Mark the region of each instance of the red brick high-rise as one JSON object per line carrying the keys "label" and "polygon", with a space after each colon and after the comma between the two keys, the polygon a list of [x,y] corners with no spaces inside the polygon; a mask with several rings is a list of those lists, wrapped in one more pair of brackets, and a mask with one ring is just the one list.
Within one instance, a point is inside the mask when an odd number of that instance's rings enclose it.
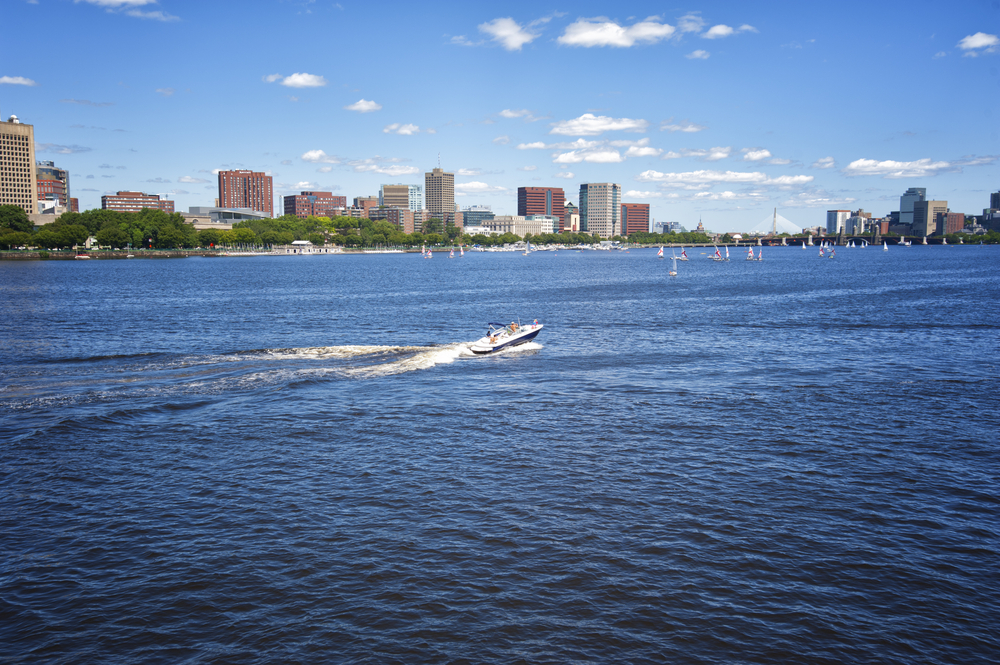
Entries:
{"label": "red brick high-rise", "polygon": [[543,187],[519,187],[517,193],[518,208],[516,214],[520,216],[537,215],[544,215],[558,218],[559,222],[558,230],[562,232],[563,222],[565,197],[563,188]]}
{"label": "red brick high-rise", "polygon": [[294,215],[300,218],[305,218],[310,216],[329,217],[346,214],[346,196],[335,196],[331,192],[317,191],[304,191],[297,195],[283,196],[284,215]]}
{"label": "red brick high-rise", "polygon": [[649,232],[650,204],[621,203],[621,217],[623,234],[627,236],[636,233],[644,233]]}
{"label": "red brick high-rise", "polygon": [[272,177],[262,172],[255,172],[248,170],[232,170],[228,171],[220,171],[218,175],[219,191],[219,207],[226,208],[243,208],[266,213],[273,217],[273,192]]}

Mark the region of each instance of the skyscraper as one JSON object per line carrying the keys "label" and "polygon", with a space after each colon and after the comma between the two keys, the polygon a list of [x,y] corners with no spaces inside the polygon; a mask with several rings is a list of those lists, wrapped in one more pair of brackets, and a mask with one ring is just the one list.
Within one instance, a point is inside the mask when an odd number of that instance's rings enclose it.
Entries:
{"label": "skyscraper", "polygon": [[579,203],[580,225],[581,232],[598,235],[603,238],[609,238],[621,234],[621,185],[612,183],[592,183],[580,185]]}
{"label": "skyscraper", "polygon": [[564,215],[565,194],[563,188],[547,187],[519,187],[517,191],[517,216],[544,215],[560,219],[560,230],[561,228],[561,221]]}
{"label": "skyscraper", "polygon": [[430,172],[425,173],[425,186],[426,206],[431,218],[445,219],[445,213],[455,213],[454,194],[454,174],[446,172],[439,168],[435,168]]}
{"label": "skyscraper", "polygon": [[231,170],[229,171],[220,171],[218,175],[219,191],[219,202],[218,207],[227,208],[243,208],[266,213],[273,217],[273,194],[272,177],[262,172],[255,172],[248,170]]}
{"label": "skyscraper", "polygon": [[650,204],[624,203],[621,206],[621,215],[623,234],[628,235],[635,233],[645,233],[649,232],[649,217]]}
{"label": "skyscraper", "polygon": [[995,193],[991,193],[990,198],[990,209],[1000,210],[1000,191]]}
{"label": "skyscraper", "polygon": [[909,188],[900,198],[900,213],[899,224],[912,226],[914,222],[914,204],[926,200],[926,188]]}
{"label": "skyscraper", "polygon": [[839,233],[842,228],[844,228],[847,220],[851,215],[851,211],[847,210],[827,210],[826,234],[835,235]]}
{"label": "skyscraper", "polygon": [[414,211],[423,209],[423,198],[421,186],[417,185],[391,184],[383,184],[380,188],[378,205],[385,206],[397,207]]}
{"label": "skyscraper", "polygon": [[930,201],[922,200],[914,203],[912,214],[912,234],[919,236],[924,236],[933,235],[937,229],[937,215],[948,212],[948,205],[947,201]]}
{"label": "skyscraper", "polygon": [[37,214],[37,181],[33,126],[22,123],[12,114],[7,122],[0,121],[0,205],[16,205],[21,208],[28,214]]}

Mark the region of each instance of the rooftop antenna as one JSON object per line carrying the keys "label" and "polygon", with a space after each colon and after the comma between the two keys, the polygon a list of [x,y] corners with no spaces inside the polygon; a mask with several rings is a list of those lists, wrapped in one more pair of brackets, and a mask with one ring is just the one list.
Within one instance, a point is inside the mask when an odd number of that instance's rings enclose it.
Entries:
{"label": "rooftop antenna", "polygon": [[439,169],[441,168],[440,151],[438,154],[438,167]]}

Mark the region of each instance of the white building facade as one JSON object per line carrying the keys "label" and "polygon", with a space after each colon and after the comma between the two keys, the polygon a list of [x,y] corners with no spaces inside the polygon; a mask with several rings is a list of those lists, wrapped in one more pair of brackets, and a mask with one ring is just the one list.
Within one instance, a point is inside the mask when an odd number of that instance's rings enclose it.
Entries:
{"label": "white building facade", "polygon": [[580,185],[579,204],[580,227],[581,232],[598,235],[603,238],[609,238],[621,234],[621,209],[622,189],[620,184],[610,183],[591,183]]}

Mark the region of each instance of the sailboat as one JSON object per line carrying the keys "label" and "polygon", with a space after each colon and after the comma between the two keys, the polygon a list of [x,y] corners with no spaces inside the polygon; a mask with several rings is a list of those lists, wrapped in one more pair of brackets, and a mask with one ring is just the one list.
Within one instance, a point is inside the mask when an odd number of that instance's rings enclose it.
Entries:
{"label": "sailboat", "polygon": [[945,245],[949,244],[948,243],[946,238],[943,238],[942,244]]}
{"label": "sailboat", "polygon": [[530,245],[530,241],[527,241],[526,248],[524,252],[523,251],[523,256],[527,256],[531,251]]}
{"label": "sailboat", "polygon": [[747,261],[751,261],[754,260],[753,249],[752,251],[752,246],[748,248],[748,254],[746,258]]}
{"label": "sailboat", "polygon": [[713,256],[709,257],[710,258],[715,261],[720,262],[724,260],[722,256],[718,247],[715,247],[715,252]]}
{"label": "sailboat", "polygon": [[460,257],[464,257],[464,250],[462,246],[460,246]]}
{"label": "sailboat", "polygon": [[449,255],[449,258],[452,259],[454,258],[454,249],[452,248]]}
{"label": "sailboat", "polygon": [[664,258],[663,249],[662,245],[658,250],[657,257],[661,259]]}
{"label": "sailboat", "polygon": [[887,244],[884,240],[883,245],[883,251],[888,251]]}
{"label": "sailboat", "polygon": [[825,257],[825,249],[823,245],[821,244],[818,255],[822,258]]}
{"label": "sailboat", "polygon": [[726,248],[725,261],[729,261],[730,260],[729,255],[729,249],[727,244]]}
{"label": "sailboat", "polygon": [[828,258],[833,259],[831,258],[835,258],[836,255],[835,248],[831,248],[830,254],[829,254]]}
{"label": "sailboat", "polygon": [[682,246],[682,250],[681,255],[679,258],[680,261],[687,261],[689,260],[685,250]]}
{"label": "sailboat", "polygon": [[758,250],[758,254],[756,260],[757,261],[762,261],[762,247],[759,247]]}
{"label": "sailboat", "polygon": [[674,253],[671,258],[673,263],[672,269],[668,272],[669,276],[677,276],[678,272],[677,271],[677,262],[678,258]]}

